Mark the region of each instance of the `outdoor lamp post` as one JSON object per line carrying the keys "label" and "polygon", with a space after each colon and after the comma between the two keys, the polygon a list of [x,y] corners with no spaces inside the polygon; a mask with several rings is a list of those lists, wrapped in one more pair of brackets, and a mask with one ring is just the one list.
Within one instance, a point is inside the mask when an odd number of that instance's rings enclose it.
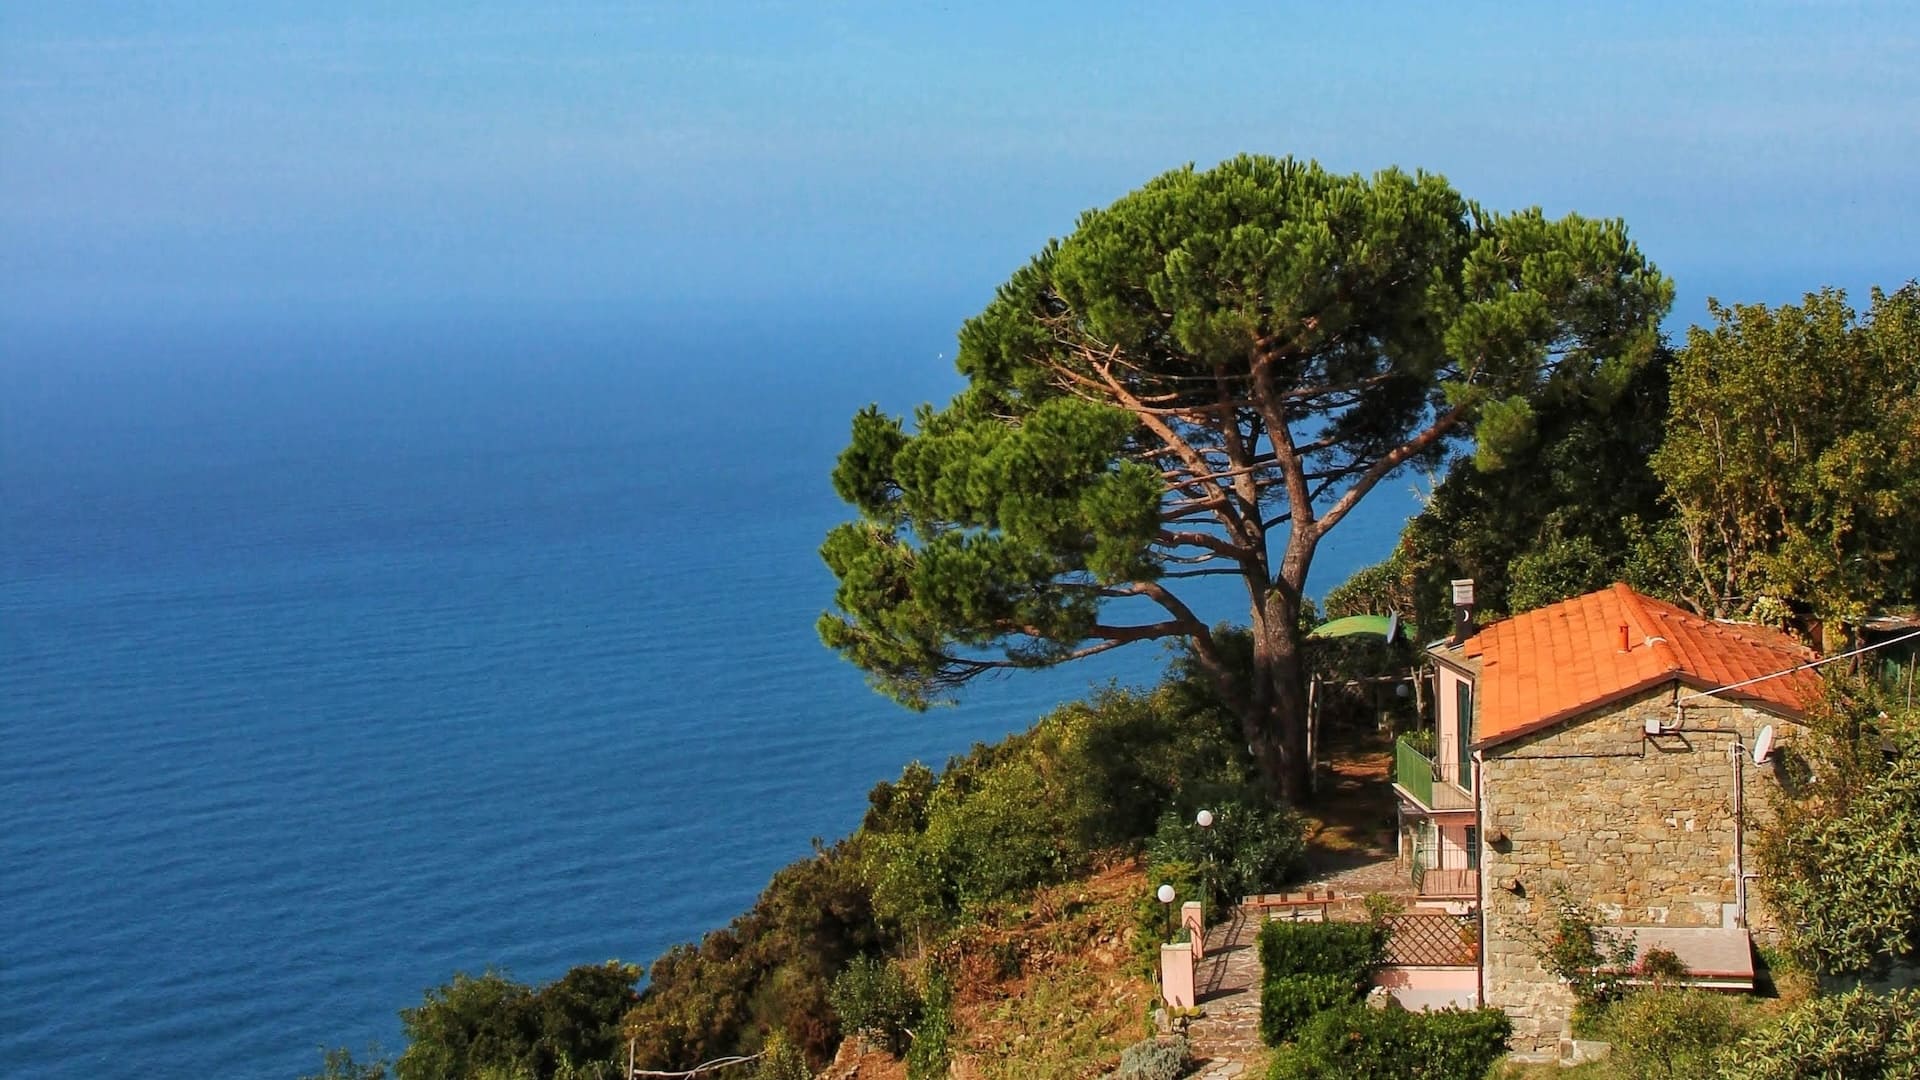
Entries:
{"label": "outdoor lamp post", "polygon": [[1173,910],[1171,905],[1177,895],[1173,885],[1164,883],[1157,888],[1156,897],[1165,908],[1167,913],[1166,920],[1168,938],[1171,942],[1173,923]]}
{"label": "outdoor lamp post", "polygon": [[1216,820],[1214,812],[1204,808],[1199,810],[1195,818],[1196,825],[1202,830],[1201,859],[1203,922],[1204,918],[1205,906],[1211,902],[1210,881],[1210,872],[1213,856],[1209,830]]}

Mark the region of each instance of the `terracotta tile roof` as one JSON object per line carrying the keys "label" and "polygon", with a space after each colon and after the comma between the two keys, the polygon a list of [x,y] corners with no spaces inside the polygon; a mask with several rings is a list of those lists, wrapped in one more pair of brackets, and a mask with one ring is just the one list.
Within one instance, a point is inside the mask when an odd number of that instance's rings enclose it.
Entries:
{"label": "terracotta tile roof", "polygon": [[[1813,654],[1784,634],[1762,627],[1713,621],[1639,594],[1622,584],[1489,625],[1462,645],[1462,655],[1482,661],[1477,684],[1477,746],[1500,742],[1574,716],[1597,706],[1676,679],[1698,689],[1716,689],[1793,668],[1813,658]],[[1800,671],[1718,695],[1796,717],[1819,696],[1819,678],[1810,671]]]}

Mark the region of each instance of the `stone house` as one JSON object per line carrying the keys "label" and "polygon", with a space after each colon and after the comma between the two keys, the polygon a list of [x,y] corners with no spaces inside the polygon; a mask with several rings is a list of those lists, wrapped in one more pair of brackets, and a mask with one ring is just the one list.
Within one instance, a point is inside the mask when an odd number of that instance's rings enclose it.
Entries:
{"label": "stone house", "polygon": [[1493,624],[1429,648],[1436,671],[1436,730],[1432,757],[1404,740],[1396,749],[1395,785],[1401,803],[1402,845],[1423,901],[1479,920],[1478,1001],[1505,1009],[1514,1020],[1516,1049],[1550,1048],[1565,1037],[1573,996],[1535,957],[1536,944],[1562,893],[1589,906],[1642,952],[1660,947],[1677,952],[1700,984],[1727,989],[1752,989],[1751,935],[1775,929],[1751,887],[1756,875],[1751,828],[1778,783],[1769,747],[1786,743],[1821,689],[1808,650],[1773,630],[1703,618],[1617,585]]}

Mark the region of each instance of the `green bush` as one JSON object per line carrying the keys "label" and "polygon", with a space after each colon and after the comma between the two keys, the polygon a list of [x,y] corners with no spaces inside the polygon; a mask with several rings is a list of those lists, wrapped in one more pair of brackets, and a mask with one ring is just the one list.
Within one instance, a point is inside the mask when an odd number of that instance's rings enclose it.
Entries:
{"label": "green bush", "polygon": [[1362,989],[1358,982],[1347,974],[1297,974],[1266,980],[1262,988],[1259,1030],[1264,1043],[1276,1046],[1293,1037],[1303,1024],[1324,1011],[1353,1003],[1361,997]]}
{"label": "green bush", "polygon": [[1810,999],[1773,1023],[1738,1041],[1722,1057],[1719,1080],[1792,1080],[1813,1077],[1841,1080],[1915,1080],[1920,1077],[1920,990],[1901,990],[1885,996],[1859,988],[1848,993]]}
{"label": "green bush", "polygon": [[1481,1080],[1505,1052],[1512,1025],[1501,1009],[1445,1010],[1419,1013],[1354,1005],[1320,1013],[1301,1027],[1294,1044],[1277,1051],[1270,1067],[1269,1080],[1372,1080],[1390,1077],[1399,1080]]}
{"label": "green bush", "polygon": [[1070,817],[1064,792],[1052,785],[1037,761],[1023,756],[983,772],[970,791],[944,783],[933,794],[925,838],[937,853],[936,860],[952,882],[952,895],[963,910],[1024,894],[1038,886],[1059,881],[1082,869],[1087,852],[1073,843],[1079,830]]}
{"label": "green bush", "polygon": [[[1891,959],[1920,960],[1920,742],[1907,741],[1871,713],[1871,688],[1860,687],[1860,703],[1835,704],[1814,713],[1817,733],[1803,766],[1817,771],[1821,781],[1798,799],[1781,798],[1772,819],[1760,832],[1761,889],[1781,918],[1797,956],[1821,974],[1867,973]],[[1886,741],[1900,747],[1890,761],[1883,751]],[[1920,731],[1920,718],[1901,716]]]}
{"label": "green bush", "polygon": [[943,971],[935,967],[928,972],[925,990],[925,1004],[906,1059],[908,1080],[945,1080],[949,1072],[951,1060],[951,1042],[954,1031],[951,982]]}
{"label": "green bush", "polygon": [[375,1060],[365,1062],[357,1061],[349,1049],[343,1047],[322,1050],[323,1062],[321,1072],[302,1076],[299,1080],[387,1080],[387,1062],[374,1051]]}
{"label": "green bush", "polygon": [[1192,1064],[1191,1044],[1184,1036],[1176,1036],[1169,1039],[1148,1039],[1125,1048],[1122,1052],[1118,1068],[1107,1074],[1104,1080],[1175,1080],[1185,1074]]}
{"label": "green bush", "polygon": [[813,1074],[804,1054],[796,1044],[780,1032],[774,1032],[769,1038],[762,1051],[762,1056],[753,1074],[753,1080],[813,1080]]}
{"label": "green bush", "polygon": [[[1147,872],[1147,890],[1136,900],[1135,913],[1134,954],[1140,973],[1149,975],[1158,969],[1160,944],[1169,940],[1169,924],[1171,920],[1177,936],[1180,903],[1200,897],[1199,871],[1190,864],[1183,863],[1149,864]],[[1160,884],[1169,884],[1175,889],[1175,899],[1170,906],[1157,900],[1157,889]]]}
{"label": "green bush", "polygon": [[832,983],[829,1001],[844,1031],[857,1034],[872,1044],[898,1057],[908,1047],[908,1030],[920,1022],[922,1003],[909,985],[898,965],[876,956],[864,956],[855,959]]}
{"label": "green bush", "polygon": [[1706,991],[1665,989],[1633,993],[1610,1008],[1601,1026],[1603,1035],[1613,1045],[1612,1065],[1623,1080],[1688,1080],[1712,1074],[1715,1054],[1736,1037],[1738,1030],[1731,1001],[1724,995]]}
{"label": "green bush", "polygon": [[422,1005],[400,1011],[409,1046],[393,1066],[397,1080],[436,1080],[441,1077],[492,1073],[541,1080],[563,1076],[613,1074],[622,1018],[638,999],[633,986],[642,973],[639,967],[612,961],[605,964],[576,966],[556,981],[534,989],[493,971],[474,978],[460,972],[445,986],[429,990]]}
{"label": "green bush", "polygon": [[1241,897],[1280,888],[1297,875],[1305,852],[1305,821],[1289,808],[1252,801],[1234,801],[1214,806],[1214,824],[1205,830],[1194,823],[1194,813],[1170,808],[1163,814],[1146,848],[1150,862],[1187,863],[1200,868],[1209,892],[1208,911],[1223,912],[1237,903]]}
{"label": "green bush", "polygon": [[1383,926],[1372,923],[1272,921],[1262,927],[1257,941],[1265,978],[1269,980],[1292,975],[1341,975],[1358,985],[1364,982],[1385,957],[1387,931]]}
{"label": "green bush", "polygon": [[1547,970],[1562,979],[1581,1006],[1591,1007],[1612,1002],[1625,993],[1628,985],[1624,977],[1635,968],[1636,945],[1628,933],[1601,925],[1596,911],[1561,887],[1549,895],[1553,915],[1545,928],[1532,930],[1533,952]]}

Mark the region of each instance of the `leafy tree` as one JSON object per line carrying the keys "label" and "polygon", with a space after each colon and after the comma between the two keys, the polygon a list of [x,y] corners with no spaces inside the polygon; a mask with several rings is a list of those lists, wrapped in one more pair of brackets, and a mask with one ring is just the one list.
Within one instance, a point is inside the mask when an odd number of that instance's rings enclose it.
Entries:
{"label": "leafy tree", "polygon": [[[1304,587],[1318,545],[1379,482],[1415,462],[1436,462],[1453,442],[1477,435],[1487,465],[1529,437],[1537,408],[1556,400],[1618,390],[1653,351],[1672,289],[1614,222],[1486,212],[1432,174],[1334,175],[1311,163],[1244,155],[1207,170],[1177,169],[1079,222],[1070,237],[1047,245],[961,332],[958,366],[970,385],[943,409],[920,408],[913,429],[872,407],[859,412],[833,480],[862,516],[831,531],[821,553],[840,583],[820,635],[904,704],[920,708],[993,669],[1047,666],[1154,638],[1185,639],[1232,704],[1269,784],[1294,801],[1306,797],[1305,678],[1299,626]],[[1251,678],[1240,681],[1213,631],[1176,590],[1185,579],[1230,576],[1244,586],[1252,633]]]}
{"label": "leafy tree", "polygon": [[1836,288],[1808,294],[1801,305],[1709,305],[1716,324],[1691,330],[1675,371],[1668,435],[1652,462],[1680,513],[1692,575],[1690,590],[1697,608],[1719,614],[1747,612],[1764,595],[1822,620],[1857,617],[1879,604],[1920,599],[1920,286],[1910,283],[1892,294],[1875,289],[1867,316],[1861,320]]}
{"label": "leafy tree", "polygon": [[1805,1077],[1838,1080],[1915,1080],[1920,1077],[1920,990],[1899,990],[1885,996],[1859,988],[1842,994],[1810,998],[1780,1019],[1739,1041],[1721,1057],[1720,1080],[1800,1080]]}
{"label": "leafy tree", "polygon": [[493,970],[477,977],[457,972],[448,984],[427,991],[422,1006],[401,1010],[402,1024],[410,1045],[394,1065],[398,1080],[438,1080],[445,1077],[465,1077],[485,1069],[514,1070],[533,1038],[526,1021],[531,989]]}
{"label": "leafy tree", "polygon": [[1451,628],[1448,581],[1473,578],[1481,620],[1516,614],[1624,580],[1651,594],[1678,598],[1675,567],[1681,560],[1664,534],[1672,517],[1648,460],[1664,439],[1672,354],[1663,348],[1634,372],[1618,394],[1559,398],[1536,408],[1533,441],[1504,453],[1503,468],[1489,472],[1464,454],[1454,459],[1422,509],[1404,527],[1399,545],[1388,559],[1360,571],[1326,596],[1329,616],[1395,610],[1413,617],[1421,641],[1443,637]]}
{"label": "leafy tree", "polygon": [[1880,712],[1864,683],[1852,683],[1853,700],[1836,695],[1812,719],[1811,739],[1782,761],[1802,779],[1796,794],[1784,797],[1760,835],[1761,893],[1781,916],[1794,952],[1819,973],[1842,974],[1869,971],[1893,959],[1920,959],[1920,736],[1920,718]]}

